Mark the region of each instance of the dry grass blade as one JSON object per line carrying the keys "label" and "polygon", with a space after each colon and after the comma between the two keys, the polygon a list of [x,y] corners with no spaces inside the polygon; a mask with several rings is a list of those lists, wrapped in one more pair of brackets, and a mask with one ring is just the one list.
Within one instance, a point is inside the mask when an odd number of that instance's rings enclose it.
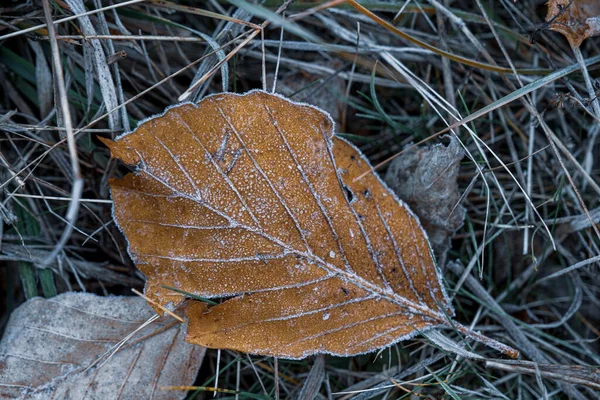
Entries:
{"label": "dry grass blade", "polygon": [[[212,68],[196,81],[182,94],[178,98],[179,102],[187,100],[191,95],[199,86],[212,77],[213,74],[233,57],[253,39],[259,34],[263,32],[264,30],[271,22],[270,20],[266,20],[257,28],[250,32],[246,32],[243,34],[248,36],[232,50],[226,57],[222,59]],[[278,14],[286,10],[292,0],[288,0],[281,5],[275,13],[269,13],[274,17],[279,19],[280,18]],[[265,82],[263,82],[264,87]]]}
{"label": "dry grass blade", "polygon": [[600,391],[600,370],[596,368],[568,365],[552,365],[540,364],[534,365],[528,362],[517,362],[513,363],[503,362],[487,361],[486,366],[490,368],[502,369],[506,371],[538,375],[565,382],[585,386],[595,390]]}
{"label": "dry grass blade", "polygon": [[[456,122],[416,143],[415,146],[429,142],[433,139],[471,122],[488,114],[495,110],[523,97],[524,96],[572,73],[585,66],[586,68],[594,65],[600,62],[600,56],[596,56],[586,60],[584,66],[575,64],[552,73],[531,83],[484,107]],[[399,152],[381,162],[374,166],[374,170],[379,169],[403,153]],[[593,186],[600,196],[600,186],[590,177],[589,181]],[[587,175],[578,162],[572,159],[574,163],[580,171]],[[570,152],[562,147],[561,149],[566,155],[570,155]],[[361,175],[356,179],[360,179],[365,175]]]}
{"label": "dry grass blade", "polygon": [[[371,12],[366,8],[361,5],[354,0],[347,0],[348,5],[349,4],[357,10],[388,30],[412,43],[429,50],[444,57],[448,58],[453,61],[461,63],[469,66],[499,73],[511,74],[515,72],[510,68],[505,68],[483,63],[453,54],[435,47],[424,42],[407,34]],[[550,72],[548,70],[540,69],[533,69],[531,70],[519,70],[518,73],[526,75],[537,75]]]}
{"label": "dry grass blade", "polygon": [[[146,1],[147,0],[130,0],[124,2],[100,8],[90,11],[84,13],[78,14],[53,21],[52,25],[55,25],[70,21],[79,18],[83,16],[87,16],[117,8],[123,7]],[[0,40],[4,40],[36,31],[41,29],[48,28],[48,24],[41,24],[32,27],[16,31],[12,33],[0,36]]]}
{"label": "dry grass blade", "polygon": [[245,25],[254,29],[260,29],[260,26],[237,18],[233,18],[229,16],[194,7],[188,6],[184,6],[173,3],[168,1],[162,0],[147,0],[147,2],[166,9],[180,11],[191,14],[232,22],[236,24]]}
{"label": "dry grass blade", "polygon": [[54,79],[56,88],[60,102],[60,111],[62,115],[71,162],[71,166],[73,179],[72,183],[71,200],[66,215],[66,225],[55,248],[42,263],[46,266],[51,264],[62,250],[66,243],[69,239],[79,212],[80,200],[83,188],[83,181],[80,170],[77,146],[76,146],[72,120],[70,112],[60,55],[53,23],[51,15],[50,6],[47,0],[42,0],[45,18],[48,22],[48,31],[50,39],[54,72]]}

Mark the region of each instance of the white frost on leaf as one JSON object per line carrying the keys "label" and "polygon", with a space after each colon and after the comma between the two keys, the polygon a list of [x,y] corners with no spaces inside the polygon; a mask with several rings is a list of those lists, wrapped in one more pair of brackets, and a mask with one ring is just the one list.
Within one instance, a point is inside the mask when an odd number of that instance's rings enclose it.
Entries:
{"label": "white frost on leaf", "polygon": [[[298,358],[322,352],[340,355],[358,354],[391,345],[439,325],[447,325],[453,310],[432,257],[427,238],[416,216],[387,188],[355,146],[333,134],[333,122],[323,111],[260,91],[254,91],[243,95],[221,94],[208,97],[198,104],[177,106],[151,121],[153,130],[146,127],[121,138],[113,145],[123,152],[140,151],[138,187],[147,179],[152,190],[164,190],[178,197],[168,206],[157,195],[151,203],[141,196],[120,197],[131,188],[113,185],[114,208],[141,210],[161,225],[140,225],[115,212],[117,223],[130,240],[130,253],[146,264],[138,264],[149,280],[149,288],[159,301],[181,300],[181,296],[159,288],[173,285],[181,263],[189,264],[190,275],[180,278],[181,290],[207,297],[235,297],[211,308],[209,312],[190,319],[190,341],[279,357]],[[236,153],[236,165],[225,174],[224,163],[212,155]],[[135,149],[134,142],[153,140],[158,146]],[[210,161],[199,166],[190,160],[205,153]],[[325,309],[327,317],[314,322]],[[363,181],[354,178],[366,172]],[[268,337],[268,344],[259,342]]]}

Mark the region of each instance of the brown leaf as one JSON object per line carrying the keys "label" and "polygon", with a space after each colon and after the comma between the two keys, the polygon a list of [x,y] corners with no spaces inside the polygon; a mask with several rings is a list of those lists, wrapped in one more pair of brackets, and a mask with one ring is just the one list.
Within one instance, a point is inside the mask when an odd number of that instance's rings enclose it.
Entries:
{"label": "brown leaf", "polygon": [[[244,95],[220,94],[206,98],[197,105],[185,104],[169,109],[164,115],[144,122],[134,132],[109,143],[113,156],[138,167],[136,173],[111,182],[115,219],[128,239],[130,255],[147,278],[146,294],[163,305],[177,305],[184,297],[165,286],[206,297],[233,297],[207,311],[202,303],[191,304],[187,314],[190,321],[187,340],[200,345],[296,359],[320,352],[347,356],[372,351],[439,325],[449,326],[453,310],[443,288],[427,239],[416,217],[395,196],[373,172],[355,181],[361,174],[372,171],[370,164],[353,145],[333,135],[333,124],[328,115],[318,109],[257,90]],[[456,324],[466,334],[475,334]]]}
{"label": "brown leaf", "polygon": [[103,297],[82,293],[65,293],[50,299],[35,298],[26,302],[13,312],[0,345],[0,398],[73,399],[182,399],[186,392],[161,390],[164,386],[182,386],[192,384],[200,367],[206,349],[188,344],[184,340],[182,326],[170,317],[154,322],[139,332],[110,358],[106,357],[118,342],[134,331],[155,313],[140,297]]}
{"label": "brown leaf", "polygon": [[549,24],[550,29],[562,33],[567,39],[572,47],[579,47],[586,38],[600,34],[600,1],[596,0],[551,0],[547,2],[548,10],[546,20]]}

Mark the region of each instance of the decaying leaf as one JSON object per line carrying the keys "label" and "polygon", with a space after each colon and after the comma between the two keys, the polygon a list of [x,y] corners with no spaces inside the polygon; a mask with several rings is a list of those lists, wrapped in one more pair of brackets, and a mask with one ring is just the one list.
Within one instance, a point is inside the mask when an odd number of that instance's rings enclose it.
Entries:
{"label": "decaying leaf", "polygon": [[200,366],[206,349],[185,343],[182,325],[170,318],[154,322],[140,331],[128,341],[111,358],[107,357],[115,345],[154,315],[153,310],[140,297],[103,297],[82,293],[65,293],[51,299],[35,298],[28,301],[13,312],[0,345],[0,398],[51,399],[182,399],[186,392],[160,389],[165,386],[192,385]]}
{"label": "decaying leaf", "polygon": [[461,160],[464,156],[464,151],[458,140],[454,136],[450,136],[450,142],[447,146],[441,143],[430,147],[413,147],[404,152],[390,164],[385,177],[385,181],[396,194],[409,205],[419,217],[428,235],[435,254],[440,265],[444,266],[447,251],[450,247],[450,239],[456,230],[460,228],[464,222],[465,210],[459,203],[460,197],[457,180]]}
{"label": "decaying leaf", "polygon": [[[346,91],[346,80],[334,74],[325,80],[321,79],[321,76],[300,69],[278,74],[276,81],[277,92],[287,97],[296,94],[296,99],[311,98],[311,104],[329,113],[335,123],[339,123],[342,119],[343,110],[346,104],[341,95]],[[324,64],[325,67],[335,71],[342,67],[341,63],[335,59]],[[275,74],[267,74],[267,82],[272,82],[275,78]]]}
{"label": "decaying leaf", "polygon": [[546,18],[550,29],[562,33],[567,39],[572,47],[579,47],[585,39],[600,34],[600,1],[596,0],[551,0],[547,2],[548,12]]}
{"label": "decaying leaf", "polygon": [[164,115],[144,122],[135,131],[112,142],[105,140],[114,157],[138,168],[135,173],[111,182],[115,219],[129,241],[130,255],[147,278],[146,294],[163,305],[176,306],[184,297],[168,287],[206,297],[232,297],[221,304],[206,309],[204,303],[195,302],[186,310],[189,323],[187,340],[200,345],[289,358],[299,358],[320,352],[346,356],[372,351],[439,325],[450,326],[515,356],[516,352],[448,320],[454,313],[446,295],[425,234],[418,221],[373,172],[360,179],[355,179],[372,168],[355,146],[333,135],[333,123],[327,114],[315,108],[258,90],[243,95],[221,94],[208,97],[197,105],[183,104],[167,110]]}

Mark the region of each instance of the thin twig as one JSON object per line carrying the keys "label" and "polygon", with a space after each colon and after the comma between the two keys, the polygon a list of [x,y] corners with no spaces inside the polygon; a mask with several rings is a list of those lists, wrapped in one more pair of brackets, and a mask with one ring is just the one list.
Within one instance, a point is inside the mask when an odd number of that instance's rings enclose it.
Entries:
{"label": "thin twig", "polygon": [[68,147],[71,160],[71,166],[73,178],[72,184],[71,199],[65,218],[67,222],[62,234],[53,251],[43,260],[42,265],[47,266],[51,264],[62,250],[70,237],[79,212],[80,201],[83,188],[83,180],[81,176],[77,147],[73,130],[72,122],[66,88],[63,73],[61,59],[55,33],[50,7],[48,0],[42,0],[44,13],[48,26],[49,37],[54,70],[55,86],[59,96],[61,109]]}

